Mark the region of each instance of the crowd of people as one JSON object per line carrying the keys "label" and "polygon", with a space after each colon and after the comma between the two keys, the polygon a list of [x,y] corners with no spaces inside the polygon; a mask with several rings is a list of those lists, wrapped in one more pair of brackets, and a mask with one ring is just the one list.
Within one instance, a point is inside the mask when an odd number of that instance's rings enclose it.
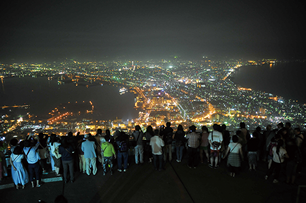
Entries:
{"label": "crowd of people", "polygon": [[[95,136],[89,134],[73,136],[72,131],[66,136],[48,135],[41,133],[37,135],[31,133],[21,142],[14,138],[10,142],[10,161],[12,178],[17,189],[24,189],[26,184],[30,182],[31,187],[41,187],[41,175],[52,172],[59,176],[63,176],[64,183],[75,182],[74,174],[77,170],[88,175],[96,175],[98,171],[97,164],[101,164],[103,175],[114,173],[114,165],[117,165],[117,172],[126,172],[130,162],[134,161],[136,165],[141,165],[147,162],[153,162],[154,170],[163,171],[166,163],[176,157],[176,162],[180,163],[186,154],[188,158],[188,168],[195,168],[202,163],[207,163],[212,168],[218,168],[222,159],[227,159],[227,165],[230,176],[235,177],[239,171],[243,160],[247,160],[250,170],[257,170],[257,161],[263,161],[267,163],[266,180],[274,173],[273,183],[278,183],[281,170],[285,171],[287,184],[294,184],[298,173],[301,169],[305,155],[305,145],[304,136],[299,128],[292,129],[290,123],[279,123],[276,129],[272,130],[272,126],[268,125],[263,133],[259,126],[252,134],[247,129],[244,123],[240,123],[240,129],[233,134],[226,130],[226,125],[221,125],[214,124],[211,132],[206,126],[202,126],[201,133],[197,131],[196,126],[192,125],[188,130],[184,130],[182,125],[178,125],[176,131],[171,127],[171,123],[167,121],[166,125],[154,130],[150,125],[144,133],[137,124],[134,131],[129,135],[122,131],[117,130],[112,136],[107,129],[103,135],[102,130],[98,129]],[[2,178],[3,167],[0,160],[0,178]],[[5,146],[2,141],[0,145],[0,150],[4,150]]]}

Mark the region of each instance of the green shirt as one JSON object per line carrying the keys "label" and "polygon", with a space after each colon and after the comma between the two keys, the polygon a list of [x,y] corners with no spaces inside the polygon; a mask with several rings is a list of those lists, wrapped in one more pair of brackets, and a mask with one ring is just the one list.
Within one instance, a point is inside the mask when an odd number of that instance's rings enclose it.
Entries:
{"label": "green shirt", "polygon": [[102,142],[101,149],[103,152],[104,157],[113,157],[111,156],[115,155],[115,150],[112,144],[107,142],[104,142],[103,144]]}

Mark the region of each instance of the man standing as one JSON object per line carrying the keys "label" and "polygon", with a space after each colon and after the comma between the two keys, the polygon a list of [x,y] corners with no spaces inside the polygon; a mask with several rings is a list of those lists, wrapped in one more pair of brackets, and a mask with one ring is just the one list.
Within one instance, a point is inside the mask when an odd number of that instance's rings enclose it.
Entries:
{"label": "man standing", "polygon": [[143,164],[143,142],[142,144],[143,136],[144,136],[142,131],[141,130],[139,125],[136,125],[135,127],[135,131],[133,132],[133,136],[136,141],[136,145],[134,149],[135,153],[135,163],[138,164],[139,164],[139,162],[138,155],[140,158],[140,163]]}
{"label": "man standing", "polygon": [[172,146],[173,134],[173,130],[170,126],[172,125],[170,124],[172,123],[168,122],[166,123],[166,127],[163,132],[163,139],[165,144],[164,151],[164,161],[168,160],[167,159],[167,151],[169,154],[169,160],[171,163],[172,159]]}
{"label": "man standing", "polygon": [[189,127],[190,133],[186,135],[187,142],[188,146],[188,157],[189,155],[188,166],[190,168],[196,168],[197,156],[197,148],[199,147],[200,139],[200,135],[196,133],[196,127],[193,125]]}
{"label": "man standing", "polygon": [[160,131],[156,130],[154,131],[154,135],[150,140],[150,144],[152,148],[152,152],[153,156],[154,166],[155,170],[158,170],[157,160],[159,160],[159,171],[163,170],[162,169],[162,148],[164,145],[164,141],[158,136],[159,132]]}
{"label": "man standing", "polygon": [[97,173],[96,158],[96,151],[95,153],[96,146],[94,141],[90,141],[89,138],[89,136],[91,135],[87,134],[83,137],[87,140],[82,143],[81,148],[84,153],[84,156],[86,164],[86,172],[88,176],[89,174],[90,176],[91,172],[90,166],[92,166],[93,171],[93,175],[95,175]]}
{"label": "man standing", "polygon": [[104,138],[101,139],[105,141],[103,143],[102,141],[101,150],[103,153],[104,158],[103,169],[103,175],[107,174],[106,173],[107,166],[109,165],[110,169],[110,173],[112,176],[113,172],[113,164],[112,162],[113,156],[116,160],[116,155],[114,147],[112,144],[104,140],[106,139]]}
{"label": "man standing", "polygon": [[213,126],[213,130],[210,134],[209,133],[208,140],[210,144],[210,160],[211,162],[210,167],[213,168],[217,168],[218,163],[219,153],[221,148],[222,140],[223,142],[223,137],[221,132],[217,131],[219,127],[217,124],[214,124]]}

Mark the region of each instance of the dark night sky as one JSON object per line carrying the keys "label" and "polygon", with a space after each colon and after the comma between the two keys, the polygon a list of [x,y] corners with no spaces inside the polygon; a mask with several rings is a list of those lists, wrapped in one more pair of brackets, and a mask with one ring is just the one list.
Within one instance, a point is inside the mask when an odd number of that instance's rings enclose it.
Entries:
{"label": "dark night sky", "polygon": [[0,2],[0,62],[10,62],[54,60],[58,58],[75,58],[81,60],[99,60],[106,56],[123,56],[135,58],[147,58],[166,57],[172,55],[179,55],[185,57],[197,58],[203,55],[214,55],[249,58],[305,58],[306,33],[304,28],[306,24],[306,10],[301,1],[268,1],[248,1],[244,0],[218,1],[187,1],[120,0],[79,1],[75,0],[44,0],[10,1]]}

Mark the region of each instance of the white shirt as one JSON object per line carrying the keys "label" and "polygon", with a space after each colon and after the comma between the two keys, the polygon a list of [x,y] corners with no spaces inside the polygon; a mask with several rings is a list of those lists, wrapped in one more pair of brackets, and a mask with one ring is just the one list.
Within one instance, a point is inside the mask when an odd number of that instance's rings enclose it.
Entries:
{"label": "white shirt", "polygon": [[[223,142],[223,137],[221,132],[217,131],[212,131],[214,132],[209,133],[208,140],[211,142],[209,143],[218,142],[221,144],[222,140]],[[210,149],[215,150],[219,150],[221,149],[221,145],[217,148],[219,149],[215,149],[211,143],[210,148]]]}
{"label": "white shirt", "polygon": [[277,163],[281,163],[284,162],[284,155],[287,153],[285,149],[281,147],[280,148],[279,153],[276,153],[277,147],[273,147],[272,149],[273,153],[273,161]]}
{"label": "white shirt", "polygon": [[158,136],[153,136],[150,140],[150,144],[152,147],[152,154],[157,155],[162,155],[162,146],[164,146],[164,141]]}
{"label": "white shirt", "polygon": [[239,153],[240,147],[241,149],[241,144],[237,142],[238,143],[232,143],[234,142],[231,143],[230,142],[228,146],[230,151],[228,152],[235,153]]}

